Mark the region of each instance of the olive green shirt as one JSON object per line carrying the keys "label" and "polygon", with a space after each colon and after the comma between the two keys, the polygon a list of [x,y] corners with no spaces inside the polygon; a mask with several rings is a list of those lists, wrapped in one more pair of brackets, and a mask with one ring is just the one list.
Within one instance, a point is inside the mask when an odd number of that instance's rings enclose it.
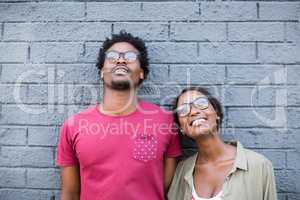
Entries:
{"label": "olive green shirt", "polygon": [[[222,200],[277,200],[277,197],[272,163],[262,155],[250,150],[243,148],[242,144],[238,142],[234,142],[237,147],[237,152],[235,161],[232,169],[226,178],[222,188],[223,191]],[[192,200],[193,174],[196,160],[198,154],[196,154],[180,162],[178,165],[167,196],[169,200]]]}

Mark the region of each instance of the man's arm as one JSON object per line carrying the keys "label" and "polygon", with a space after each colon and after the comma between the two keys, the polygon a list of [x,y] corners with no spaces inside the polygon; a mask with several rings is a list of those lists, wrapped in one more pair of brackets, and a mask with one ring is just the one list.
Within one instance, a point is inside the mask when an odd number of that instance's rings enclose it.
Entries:
{"label": "man's arm", "polygon": [[69,167],[61,167],[61,200],[80,200],[80,178],[79,167],[77,166],[71,166]]}
{"label": "man's arm", "polygon": [[176,169],[177,163],[177,158],[170,158],[166,157],[164,163],[164,183],[165,191],[167,192],[172,181],[172,179],[174,175]]}

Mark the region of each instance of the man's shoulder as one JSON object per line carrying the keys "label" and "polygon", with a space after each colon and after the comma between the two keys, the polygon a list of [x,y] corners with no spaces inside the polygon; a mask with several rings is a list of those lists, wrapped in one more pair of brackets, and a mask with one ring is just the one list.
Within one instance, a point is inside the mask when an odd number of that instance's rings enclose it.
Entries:
{"label": "man's shoulder", "polygon": [[92,105],[86,108],[84,108],[80,110],[76,113],[71,115],[65,119],[64,124],[67,123],[69,125],[75,124],[82,119],[85,119],[92,115],[94,115],[96,110],[96,105]]}
{"label": "man's shoulder", "polygon": [[154,103],[143,100],[141,100],[140,103],[140,108],[147,110],[157,111],[158,114],[168,115],[172,115],[172,112],[159,105],[155,104]]}

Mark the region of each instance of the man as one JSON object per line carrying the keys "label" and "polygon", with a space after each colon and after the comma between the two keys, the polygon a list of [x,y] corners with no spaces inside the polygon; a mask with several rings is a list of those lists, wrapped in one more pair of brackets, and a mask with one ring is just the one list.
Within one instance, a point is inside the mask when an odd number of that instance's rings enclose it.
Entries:
{"label": "man", "polygon": [[172,129],[173,121],[172,115],[156,105],[138,99],[137,92],[139,86],[148,75],[148,56],[146,47],[142,39],[122,31],[120,33],[105,41],[99,52],[97,65],[103,82],[104,94],[102,102],[83,111],[71,117],[65,121],[61,129],[57,157],[57,165],[61,167],[61,179],[62,183],[61,200],[141,200],[159,200],[164,199],[165,193],[172,179],[177,163],[175,158],[181,154],[178,136]]}

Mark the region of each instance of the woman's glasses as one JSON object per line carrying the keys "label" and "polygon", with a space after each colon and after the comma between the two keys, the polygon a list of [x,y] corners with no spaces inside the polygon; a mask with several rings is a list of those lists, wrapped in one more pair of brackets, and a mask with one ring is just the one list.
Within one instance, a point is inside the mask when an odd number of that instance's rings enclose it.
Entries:
{"label": "woman's glasses", "polygon": [[188,103],[185,103],[177,107],[176,112],[177,113],[179,117],[183,117],[188,116],[191,110],[191,106],[193,106],[197,108],[202,110],[207,109],[209,105],[209,101],[207,97],[200,97]]}

